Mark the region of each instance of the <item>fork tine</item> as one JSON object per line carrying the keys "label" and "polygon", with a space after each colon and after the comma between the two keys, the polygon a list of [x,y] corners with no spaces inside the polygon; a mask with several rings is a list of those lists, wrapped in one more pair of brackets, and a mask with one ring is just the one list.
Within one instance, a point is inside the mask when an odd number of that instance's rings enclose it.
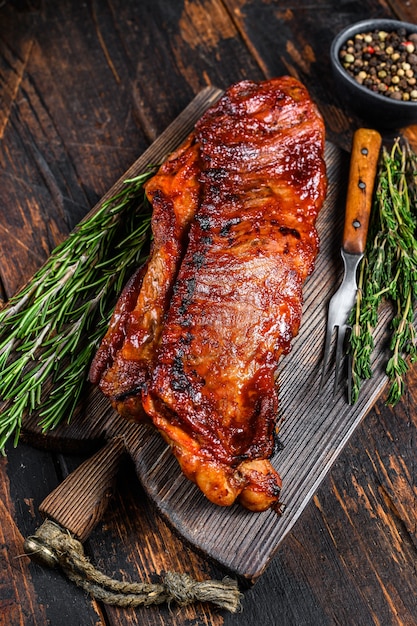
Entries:
{"label": "fork tine", "polygon": [[348,402],[351,406],[352,404],[352,355],[348,353],[348,361],[347,359],[348,367],[348,391],[347,389],[348,397]]}
{"label": "fork tine", "polygon": [[334,328],[331,324],[327,325],[326,333],[324,351],[322,366],[322,371],[318,393],[320,394],[323,388],[326,377],[326,373],[330,357],[330,348],[332,336]]}
{"label": "fork tine", "polygon": [[335,361],[335,376],[334,381],[333,396],[335,396],[337,391],[337,387],[339,382],[340,372],[340,366],[342,361],[343,349],[346,332],[346,326],[339,326],[338,330]]}

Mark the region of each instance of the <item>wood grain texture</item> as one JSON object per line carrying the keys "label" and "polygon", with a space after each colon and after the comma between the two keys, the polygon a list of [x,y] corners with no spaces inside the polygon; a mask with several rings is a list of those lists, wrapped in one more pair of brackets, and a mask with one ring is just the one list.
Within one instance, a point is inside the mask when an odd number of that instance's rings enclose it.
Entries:
{"label": "wood grain texture", "polygon": [[[5,471],[7,460],[2,458],[0,472],[0,517],[1,521],[0,536],[0,615],[8,615],[11,624],[25,624],[25,616],[32,614],[34,618],[34,624],[43,624],[45,619],[44,609],[36,604],[34,596],[34,591],[30,578],[24,575],[27,564],[27,557],[22,558],[17,550],[22,545],[23,540],[14,520],[15,513],[10,492],[10,486]],[[14,578],[17,584],[12,587],[9,582]]]}
{"label": "wood grain texture", "polygon": [[[1,276],[7,297],[16,291],[47,257],[53,248],[204,86],[214,84],[223,88],[238,78],[259,78],[288,71],[301,77],[319,103],[332,142],[348,150],[353,130],[362,123],[343,107],[342,97],[333,89],[328,57],[328,44],[340,28],[366,17],[400,17],[417,22],[416,4],[405,0],[342,2],[338,0],[289,3],[266,0],[231,0],[224,4],[207,0],[176,2],[164,0],[89,2],[40,3],[36,0],[22,0],[0,4],[0,75],[2,82],[0,114],[0,182],[2,190],[0,213]],[[7,545],[2,545],[1,606],[0,623],[30,626],[37,623],[98,625],[165,624],[247,626],[259,623],[272,626],[376,624],[416,626],[415,593],[415,507],[416,375],[413,367],[405,400],[394,410],[384,406],[383,399],[368,413],[280,548],[270,566],[253,587],[245,592],[242,615],[223,615],[205,606],[183,612],[175,607],[124,611],[96,605],[58,574],[14,557],[22,553],[21,538],[31,534],[40,523],[38,504],[85,457],[59,455],[20,444],[1,466],[1,529]],[[134,467],[128,462],[120,473],[118,493],[86,545],[92,560],[110,574],[152,578],[156,572],[155,561],[167,568],[193,571],[202,578],[224,574],[182,543],[155,512],[139,484]],[[417,146],[415,126],[405,132]]]}
{"label": "wood grain texture", "polygon": [[349,172],[349,180],[346,197],[345,220],[342,238],[342,246],[347,253],[362,255],[365,251],[375,183],[375,179],[378,166],[382,137],[377,131],[367,128],[360,128],[354,133],[351,152]]}
{"label": "wood grain texture", "polygon": [[266,76],[270,77],[286,73],[293,75],[309,86],[309,90],[326,120],[328,139],[345,150],[350,150],[353,130],[365,124],[354,114],[343,109],[343,94],[338,94],[334,87],[329,55],[330,44],[335,35],[347,25],[372,16],[376,18],[393,17],[386,3],[372,0],[365,3],[355,2],[330,3],[325,0],[272,3],[267,0],[259,3],[247,2],[240,0],[225,0],[240,32]]}
{"label": "wood grain texture", "polygon": [[123,439],[115,437],[92,457],[86,460],[43,500],[38,509],[44,517],[57,523],[62,528],[67,530],[81,542],[86,540],[95,526],[100,521],[115,490],[116,478],[121,458],[126,451]]}
{"label": "wood grain texture", "polygon": [[41,451],[33,457],[31,449],[23,444],[1,462],[0,475],[0,531],[1,535],[0,578],[0,624],[6,626],[42,626],[59,616],[59,623],[94,625],[99,621],[100,610],[79,590],[71,587],[58,571],[40,568],[25,555],[23,547],[24,538],[40,524],[41,518],[38,510],[40,502],[62,479],[62,473],[57,474],[57,466],[49,454]]}
{"label": "wood grain texture", "polygon": [[416,8],[415,3],[409,1],[403,2],[400,0],[387,0],[388,5],[394,13],[394,19],[399,19],[407,22],[416,23]]}

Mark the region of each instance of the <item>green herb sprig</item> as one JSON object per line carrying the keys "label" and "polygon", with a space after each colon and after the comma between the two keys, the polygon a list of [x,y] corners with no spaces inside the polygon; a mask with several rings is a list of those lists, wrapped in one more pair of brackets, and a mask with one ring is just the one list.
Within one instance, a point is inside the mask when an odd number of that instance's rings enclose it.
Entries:
{"label": "green herb sprig", "polygon": [[0,451],[4,453],[6,443],[13,437],[15,446],[18,441],[24,417],[36,411],[39,416],[39,424],[44,432],[71,418],[85,386],[91,359],[106,330],[115,301],[129,273],[145,260],[150,236],[151,209],[143,191],[144,182],[155,172],[151,166],[146,172],[126,181],[120,191],[102,204],[98,211],[82,221],[63,243],[59,245],[22,291],[10,300],[6,307],[0,311],[0,393],[3,409],[0,414]]}
{"label": "green herb sprig", "polygon": [[417,296],[417,155],[408,144],[401,144],[398,138],[390,151],[383,147],[377,175],[377,184],[372,211],[369,236],[364,258],[361,264],[358,283],[358,298],[350,320],[351,330],[349,347],[352,369],[352,384],[351,403],[357,402],[363,381],[372,376],[371,358],[374,347],[373,333],[378,321],[378,310],[383,301],[390,301],[395,311],[390,327],[392,331],[390,345],[391,355],[385,368],[390,384],[386,404],[395,405],[404,393],[404,377],[409,367],[409,363],[417,359],[416,334],[414,326],[414,309]]}

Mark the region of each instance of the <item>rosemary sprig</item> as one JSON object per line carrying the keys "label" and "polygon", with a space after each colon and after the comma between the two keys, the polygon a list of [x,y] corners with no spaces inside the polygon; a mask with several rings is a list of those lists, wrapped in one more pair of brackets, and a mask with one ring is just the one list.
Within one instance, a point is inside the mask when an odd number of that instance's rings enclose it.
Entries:
{"label": "rosemary sprig", "polygon": [[387,403],[393,405],[397,403],[404,391],[404,376],[408,370],[409,363],[417,359],[416,335],[414,325],[414,307],[417,296],[417,182],[417,156],[408,145],[401,145],[397,138],[391,150],[383,149],[380,161],[368,242],[360,270],[357,303],[350,320],[352,328],[349,347],[352,365],[352,391],[351,400],[354,404],[358,399],[362,382],[372,376],[371,358],[374,345],[373,332],[378,322],[378,310],[383,301],[391,301],[395,312],[391,325],[392,334],[390,343],[391,355],[385,368],[390,382]]}
{"label": "rosemary sprig", "polygon": [[64,242],[55,249],[45,264],[21,292],[11,299],[6,307],[0,311],[0,392],[4,410],[0,414],[0,450],[4,452],[5,445],[12,436],[16,446],[24,417],[36,411],[44,432],[71,418],[85,386],[91,359],[107,327],[114,303],[129,273],[146,259],[146,245],[149,241],[151,209],[144,196],[143,184],[156,170],[151,167],[146,172],[126,181],[120,192],[102,204],[98,211],[80,223]]}

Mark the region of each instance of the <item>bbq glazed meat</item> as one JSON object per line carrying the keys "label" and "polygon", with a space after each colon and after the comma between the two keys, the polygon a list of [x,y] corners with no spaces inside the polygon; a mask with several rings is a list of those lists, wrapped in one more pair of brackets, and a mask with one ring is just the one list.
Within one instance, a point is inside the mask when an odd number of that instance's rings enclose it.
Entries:
{"label": "bbq glazed meat", "polygon": [[152,219],[152,229],[153,239],[151,251],[147,264],[136,271],[124,289],[118,301],[107,332],[91,365],[89,377],[111,401],[120,414],[137,420],[146,419],[142,404],[142,393],[152,367],[155,351],[162,329],[164,313],[168,308],[174,282],[185,247],[188,228],[198,206],[200,193],[199,172],[199,150],[194,137],[190,135],[180,148],[172,154],[160,168],[158,173],[146,183],[146,193],[153,206]]}
{"label": "bbq glazed meat", "polygon": [[[301,316],[303,283],[313,268],[319,242],[314,224],[326,193],[323,121],[304,87],[293,78],[284,77],[260,83],[245,81],[235,85],[200,119],[192,136],[179,151],[191,168],[183,177],[185,195],[192,189],[189,202],[183,199],[178,179],[182,167],[162,168],[146,188],[154,207],[155,248],[143,277],[137,276],[126,290],[92,368],[92,377],[121,413],[143,420],[143,409],[171,447],[185,475],[198,485],[207,498],[220,505],[231,505],[236,499],[249,510],[279,509],[281,479],[269,460],[274,450],[278,404],[276,373],[278,359],[290,350],[291,339],[298,333]],[[161,225],[175,223],[177,228],[165,232]],[[175,249],[171,258],[168,243]],[[179,157],[174,153],[171,164]]]}

